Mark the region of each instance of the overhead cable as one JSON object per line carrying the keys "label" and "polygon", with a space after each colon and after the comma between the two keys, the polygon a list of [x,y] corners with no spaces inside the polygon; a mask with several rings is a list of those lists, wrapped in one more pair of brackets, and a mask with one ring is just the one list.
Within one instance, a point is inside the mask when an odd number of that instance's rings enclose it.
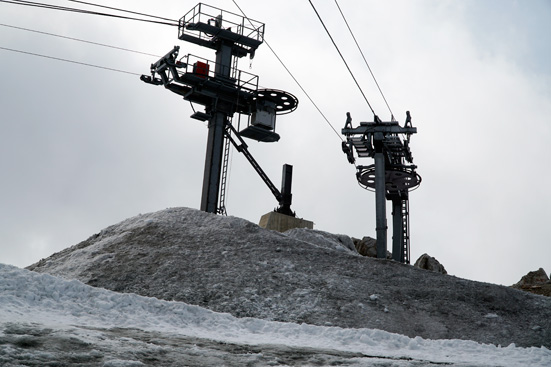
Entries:
{"label": "overhead cable", "polygon": [[[287,72],[313,105],[330,127],[335,133],[342,142],[343,140],[342,136],[337,131],[328,119],[306,91],[281,59],[277,54],[273,48],[269,44],[264,37],[264,43],[267,46]],[[252,24],[250,20],[235,0],[232,0],[233,2],[245,18]]]}
{"label": "overhead cable", "polygon": [[4,50],[24,54],[29,55],[46,58],[70,63],[86,66],[96,68],[117,72],[127,74],[133,75],[140,76],[141,74],[113,68],[102,66],[86,63],[71,60],[52,56],[29,52],[15,49],[3,47],[0,46],[0,50]]}
{"label": "overhead cable", "polygon": [[382,91],[369,64],[366,59],[362,50],[358,43],[350,26],[349,25],[345,16],[341,9],[337,0],[335,0],[335,2],[344,21],[353,39],[368,69],[371,74],[382,97],[387,107],[388,108],[392,118],[393,121],[394,119],[394,115],[387,101],[385,96]]}
{"label": "overhead cable", "polygon": [[337,51],[354,81],[361,93],[368,106],[375,116],[375,112],[368,100],[366,96],[349,66],[344,57],[330,33],[323,20],[311,0],[308,0],[317,16],[322,25]]}
{"label": "overhead cable", "polygon": [[157,57],[161,57],[158,55],[152,54],[125,48],[99,43],[71,37],[61,35],[32,29],[15,26],[0,23],[0,26],[36,33],[60,38],[86,43],[110,48],[130,52],[150,56]]}
{"label": "overhead cable", "polygon": [[177,21],[173,21],[169,22],[153,20],[119,15],[98,12],[86,10],[75,8],[65,7],[43,3],[29,1],[15,0],[0,0],[0,3],[4,3],[18,5],[41,8],[85,14],[101,16],[110,17],[121,19],[140,21],[145,22],[163,25],[173,26],[177,26],[179,25]]}
{"label": "overhead cable", "polygon": [[151,18],[169,21],[172,22],[178,22],[178,20],[156,16],[144,13],[141,13],[123,9],[111,7],[103,5],[88,2],[73,0],[68,0],[68,1],[76,3],[103,8],[117,11],[124,12],[131,14],[138,15],[146,16]]}

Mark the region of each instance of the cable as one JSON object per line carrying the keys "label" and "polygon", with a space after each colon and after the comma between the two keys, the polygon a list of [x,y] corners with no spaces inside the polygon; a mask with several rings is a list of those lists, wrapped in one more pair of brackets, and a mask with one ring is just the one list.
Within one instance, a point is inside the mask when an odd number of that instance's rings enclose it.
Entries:
{"label": "cable", "polygon": [[0,23],[0,26],[12,28],[45,35],[62,38],[75,41],[96,45],[115,49],[130,52],[144,55],[157,57],[161,57],[161,56],[143,52],[124,48],[90,41],[61,35],[45,32],[31,29],[5,24]]}
{"label": "cable", "polygon": [[87,2],[74,0],[68,0],[68,1],[76,3],[98,7],[103,8],[124,12],[132,14],[145,16],[150,17],[156,19],[164,20],[174,22],[178,22],[177,20],[161,17],[148,14],[131,11],[123,9],[106,6]]}
{"label": "cable", "polygon": [[277,54],[268,43],[267,43],[265,39],[264,42],[284,68],[306,96],[328,124],[330,127],[335,133],[339,138],[341,140],[343,140],[342,136],[338,132],[330,122],[310,96],[295,77],[287,67],[283,61],[281,60]]}
{"label": "cable", "polygon": [[[277,59],[294,81],[306,96],[312,104],[335,133],[341,141],[344,141],[341,135],[337,131],[310,96],[291,72],[285,64],[280,58],[274,50],[268,43],[264,38],[264,42]],[[252,24],[252,23],[241,8],[236,2],[235,0],[232,0],[233,2],[245,18]]]}
{"label": "cable", "polygon": [[122,73],[139,76],[141,76],[141,74],[136,73],[118,69],[91,64],[70,60],[51,56],[45,55],[24,51],[9,48],[1,47],[0,45],[0,49],[18,53],[41,57],[65,62],[92,67]]}
{"label": "cable", "polygon": [[60,6],[28,1],[16,0],[0,0],[1,3],[4,3],[18,5],[33,7],[43,8],[47,9],[71,12],[93,15],[103,16],[117,18],[122,19],[133,20],[151,23],[163,25],[175,26],[179,26],[178,22],[172,23],[165,22],[132,17],[117,15],[113,14],[96,12],[75,8],[64,7]]}
{"label": "cable", "polygon": [[345,59],[337,45],[326,26],[317,10],[311,0],[308,0],[317,16],[336,49],[353,79],[370,109],[374,115],[376,115],[364,92],[363,91]]}
{"label": "cable", "polygon": [[340,7],[337,0],[335,0],[335,2],[344,21],[362,57],[376,84],[378,89],[382,96],[386,105],[388,108],[391,115],[392,120],[394,120],[394,115],[376,79],[373,72],[368,63],[365,56],[354,35],[347,21],[345,16]]}

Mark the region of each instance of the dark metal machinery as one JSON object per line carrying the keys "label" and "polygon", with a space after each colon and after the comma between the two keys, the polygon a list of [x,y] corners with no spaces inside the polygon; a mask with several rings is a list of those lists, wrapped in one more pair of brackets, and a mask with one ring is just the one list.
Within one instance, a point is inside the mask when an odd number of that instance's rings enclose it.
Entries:
{"label": "dark metal machinery", "polygon": [[392,204],[393,226],[393,244],[392,259],[404,263],[410,263],[409,238],[409,191],[418,187],[421,182],[421,178],[415,171],[417,166],[413,165],[413,158],[409,146],[411,135],[416,133],[417,129],[412,126],[410,114],[408,110],[405,124],[402,128],[397,121],[385,122],[381,121],[378,116],[374,116],[374,122],[361,122],[359,127],[353,128],[351,115],[347,112],[347,119],[342,134],[346,136],[346,140],[342,144],[343,152],[347,155],[349,163],[355,164],[354,149],[359,158],[369,157],[374,159],[374,164],[366,166],[356,165],[358,183],[366,189],[375,191],[376,197],[377,258],[387,258],[387,235],[386,200],[390,200]]}
{"label": "dark metal machinery", "polygon": [[[141,75],[141,81],[156,85],[161,85],[173,92],[182,96],[185,100],[205,106],[205,112],[197,111],[190,117],[203,121],[208,121],[208,135],[201,205],[200,209],[207,212],[225,214],[224,197],[228,159],[227,154],[230,141],[246,157],[280,203],[280,210],[290,214],[290,182],[288,187],[289,195],[281,194],[251,155],[242,136],[262,142],[277,142],[280,136],[275,132],[276,115],[289,113],[297,109],[298,101],[292,94],[283,91],[258,88],[258,76],[241,71],[236,68],[238,58],[248,56],[253,58],[256,50],[263,42],[265,24],[213,7],[200,3],[179,20],[178,38],[216,51],[216,58],[214,62],[190,54],[178,59],[179,47],[177,46],[158,61],[151,65],[151,75]],[[240,131],[232,123],[234,113],[247,117],[247,126]]]}

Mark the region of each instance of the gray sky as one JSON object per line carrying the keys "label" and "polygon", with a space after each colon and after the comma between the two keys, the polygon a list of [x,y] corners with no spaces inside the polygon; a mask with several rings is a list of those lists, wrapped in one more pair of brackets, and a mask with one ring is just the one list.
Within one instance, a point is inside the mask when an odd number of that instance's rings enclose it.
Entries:
{"label": "gray sky", "polygon": [[[403,123],[406,110],[410,110],[419,134],[412,136],[412,153],[424,183],[410,195],[412,261],[427,252],[442,262],[450,274],[469,279],[509,285],[528,272],[541,267],[551,272],[551,247],[547,231],[551,198],[548,188],[551,124],[551,0],[514,1],[498,0],[447,1],[423,0],[338,1],[396,117]],[[191,105],[166,89],[142,83],[137,76],[0,50],[2,72],[0,107],[2,111],[0,142],[2,182],[0,193],[0,262],[23,267],[79,242],[106,227],[131,216],[175,206],[199,208],[207,131],[206,124],[190,119]],[[282,136],[277,144],[249,142],[251,152],[278,186],[284,162],[294,165],[293,208],[300,217],[314,221],[316,229],[358,237],[375,235],[375,196],[357,186],[354,167],[348,164],[336,135],[268,49],[261,44],[253,61],[242,59],[238,67],[259,76],[262,87],[286,90],[300,99],[298,111],[278,118],[277,132]],[[355,124],[374,118],[307,1],[236,1],[251,18],[266,23],[265,38],[339,132],[349,111]],[[25,7],[0,3],[0,23],[161,55],[179,44],[182,55],[190,53],[214,60],[214,52],[178,40],[176,28],[152,24]],[[0,46],[138,73],[147,74],[156,58],[0,26]],[[228,213],[255,222],[278,204],[244,157],[233,152],[227,202]],[[374,108],[384,121],[391,117],[332,0],[314,2]],[[178,19],[195,6],[197,2],[169,0],[161,2],[120,0],[108,2],[111,6]],[[238,13],[232,0],[207,2],[211,5]],[[60,0],[47,3],[69,6],[84,6]]]}

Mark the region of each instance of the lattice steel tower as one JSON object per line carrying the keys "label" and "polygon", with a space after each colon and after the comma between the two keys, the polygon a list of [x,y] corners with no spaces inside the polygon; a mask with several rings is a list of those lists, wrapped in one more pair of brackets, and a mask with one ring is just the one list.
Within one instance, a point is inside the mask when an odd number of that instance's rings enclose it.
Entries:
{"label": "lattice steel tower", "polygon": [[[253,57],[256,50],[263,42],[265,24],[213,7],[200,3],[179,20],[178,39],[216,50],[216,58],[215,62],[189,54],[178,60],[179,47],[177,46],[158,61],[151,66],[151,76],[142,75],[141,79],[145,82],[156,85],[161,85],[191,102],[205,106],[205,112],[197,111],[190,117],[203,121],[208,121],[208,134],[201,204],[200,209],[207,212],[225,214],[225,190],[229,144],[233,144],[239,152],[243,153],[270,189],[280,204],[279,211],[289,215],[294,215],[290,209],[290,180],[287,187],[282,187],[283,195],[272,183],[249,152],[242,137],[264,142],[274,142],[279,140],[279,135],[275,131],[276,115],[292,112],[297,108],[298,100],[291,94],[283,91],[258,88],[258,77],[237,69],[237,59],[247,56]],[[240,131],[231,123],[235,113],[246,117],[246,126]],[[289,168],[284,168],[284,172],[290,172]]]}

